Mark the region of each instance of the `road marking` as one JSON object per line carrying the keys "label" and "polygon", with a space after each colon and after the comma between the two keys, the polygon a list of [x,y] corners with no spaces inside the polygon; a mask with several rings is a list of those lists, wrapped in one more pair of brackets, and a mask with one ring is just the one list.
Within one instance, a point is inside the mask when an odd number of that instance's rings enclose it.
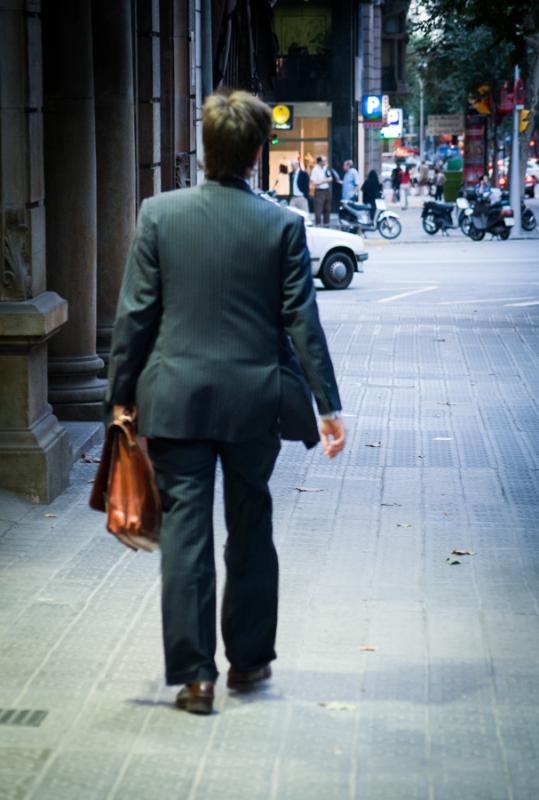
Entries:
{"label": "road marking", "polygon": [[427,258],[419,258],[409,259],[401,258],[394,254],[391,258],[381,257],[377,257],[372,263],[380,264],[383,263],[389,263],[397,266],[403,264],[409,264],[416,265],[435,262],[436,265],[443,264],[447,264],[457,266],[461,266],[464,264],[470,264],[480,267],[487,267],[493,264],[507,264],[509,260],[518,264],[523,263],[532,263],[539,264],[539,258],[521,258],[515,255],[510,258],[500,259],[490,259],[484,262],[478,262],[476,257],[471,256],[467,259],[466,254],[458,254],[452,259],[441,259],[430,256]]}
{"label": "road marking", "polygon": [[395,295],[378,300],[377,303],[386,303],[411,296],[435,290],[439,288],[438,286],[429,286]]}
{"label": "road marking", "polygon": [[505,304],[505,307],[522,307],[535,306],[539,305],[539,300],[530,300],[526,302],[511,303]]}
{"label": "road marking", "polygon": [[526,300],[530,299],[529,296],[518,296],[520,297],[498,298],[493,298],[473,299],[445,301],[441,301],[436,305],[470,304],[489,303],[505,302],[509,301],[517,301]]}

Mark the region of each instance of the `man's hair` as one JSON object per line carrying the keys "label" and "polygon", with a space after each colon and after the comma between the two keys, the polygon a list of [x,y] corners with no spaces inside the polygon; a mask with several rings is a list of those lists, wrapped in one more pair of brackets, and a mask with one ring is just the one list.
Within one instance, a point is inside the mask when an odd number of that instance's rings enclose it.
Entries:
{"label": "man's hair", "polygon": [[270,108],[259,99],[243,91],[234,91],[230,94],[220,93],[209,96],[204,103],[202,120],[203,124],[204,165],[206,178],[217,180],[235,176],[244,177],[248,169],[253,166],[257,150],[263,145],[270,133],[272,125],[272,116]]}
{"label": "man's hair", "polygon": [[317,156],[316,159],[316,161],[319,165],[324,159],[325,161],[324,156]]}

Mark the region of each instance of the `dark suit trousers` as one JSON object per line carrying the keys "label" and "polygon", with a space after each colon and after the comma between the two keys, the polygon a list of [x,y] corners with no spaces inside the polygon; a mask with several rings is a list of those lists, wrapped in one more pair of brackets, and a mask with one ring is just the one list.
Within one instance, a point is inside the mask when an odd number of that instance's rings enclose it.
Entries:
{"label": "dark suit trousers", "polygon": [[330,222],[330,218],[332,199],[331,189],[315,189],[314,200],[315,224],[319,225],[323,222],[324,226],[328,226]]}
{"label": "dark suit trousers", "polygon": [[213,506],[216,460],[221,459],[224,482],[225,517],[228,535],[225,547],[226,580],[221,611],[221,626],[227,660],[242,671],[248,671],[273,660],[277,621],[278,561],[272,538],[272,502],[268,484],[280,447],[280,440],[275,432],[256,440],[236,443],[202,440],[150,439],[148,445],[162,499],[163,517],[161,533],[162,575],[162,615],[167,685],[171,685],[203,680],[215,680],[218,674],[215,662],[216,638],[216,589],[213,532]]}

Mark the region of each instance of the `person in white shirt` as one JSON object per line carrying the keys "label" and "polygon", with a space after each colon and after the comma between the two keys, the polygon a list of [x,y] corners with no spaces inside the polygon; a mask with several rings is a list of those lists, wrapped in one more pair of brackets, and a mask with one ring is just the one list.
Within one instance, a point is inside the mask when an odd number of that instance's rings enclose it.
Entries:
{"label": "person in white shirt", "polygon": [[324,156],[318,156],[316,160],[316,164],[311,173],[311,181],[314,186],[314,200],[315,224],[319,226],[322,222],[325,227],[329,227],[331,208],[331,185],[333,181],[333,177],[331,172],[327,166],[327,162]]}
{"label": "person in white shirt", "polygon": [[289,202],[290,206],[298,208],[307,213],[309,212],[309,206],[308,201],[310,180],[308,173],[301,169],[299,160],[295,160],[291,162],[290,182],[290,189]]}

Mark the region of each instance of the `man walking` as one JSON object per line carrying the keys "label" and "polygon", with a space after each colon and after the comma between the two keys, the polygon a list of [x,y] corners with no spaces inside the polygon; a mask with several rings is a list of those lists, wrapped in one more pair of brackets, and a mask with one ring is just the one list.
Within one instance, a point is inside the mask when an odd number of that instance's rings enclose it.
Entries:
{"label": "man walking", "polygon": [[291,162],[290,184],[290,189],[289,202],[290,206],[298,208],[307,213],[309,212],[309,206],[308,202],[310,181],[308,172],[301,169],[299,160],[295,160]]}
{"label": "man walking", "polygon": [[343,164],[344,175],[342,184],[342,200],[353,200],[357,199],[359,190],[359,175],[351,160],[346,160]]}
{"label": "man walking", "polygon": [[[178,708],[205,715],[212,712],[216,669],[216,601],[212,514],[216,464],[219,459],[223,469],[225,513],[228,536],[225,550],[226,580],[221,613],[221,629],[229,662],[228,685],[232,689],[251,686],[270,676],[276,635],[278,564],[272,537],[272,503],[268,485],[282,438],[301,439],[310,447],[319,439],[304,373],[321,415],[320,432],[326,455],[331,458],[342,450],[346,436],[339,415],[341,404],[325,338],[319,320],[302,217],[252,194],[247,180],[273,125],[269,108],[258,99],[240,91],[207,98],[203,109],[203,124],[206,182],[196,187],[157,195],[143,202],[122,286],[113,336],[107,401],[116,415],[135,404],[140,435],[146,436],[162,500],[162,615],[167,685],[185,685],[176,698]],[[289,336],[304,372],[291,351]]]}
{"label": "man walking", "polygon": [[322,220],[325,227],[329,227],[331,208],[331,185],[333,181],[332,175],[327,166],[326,159],[322,156],[318,156],[316,160],[316,164],[311,173],[311,180],[314,186],[314,200],[315,222],[316,226],[322,224]]}

